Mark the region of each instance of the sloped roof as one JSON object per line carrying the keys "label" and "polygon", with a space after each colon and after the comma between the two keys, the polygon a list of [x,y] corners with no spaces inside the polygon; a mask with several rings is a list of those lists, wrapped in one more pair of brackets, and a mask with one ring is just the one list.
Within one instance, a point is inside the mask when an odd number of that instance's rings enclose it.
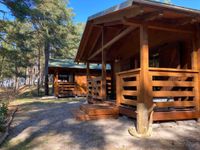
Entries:
{"label": "sloped roof", "polygon": [[[144,24],[148,24],[149,26],[153,26],[154,29],[159,26],[168,28],[169,27],[173,29],[177,29],[181,30],[194,32],[194,26],[198,23],[200,23],[200,10],[193,9],[159,2],[151,0],[127,0],[125,2],[105,10],[93,15],[88,18],[82,38],[79,47],[76,57],[75,61],[80,62],[85,62],[89,60],[91,62],[100,62],[101,58],[99,54],[92,57],[93,54],[99,50],[102,46],[101,40],[103,34],[105,40],[107,43],[126,29],[127,29],[129,25],[125,23],[126,21],[135,23],[135,25]],[[115,52],[120,51],[120,46],[117,45],[117,42],[111,46],[107,47],[107,51],[108,53],[114,46]],[[154,14],[159,14],[159,11],[162,17],[152,17],[152,15],[157,16]],[[107,57],[107,61],[112,61],[116,58]],[[99,27],[105,27],[104,34],[103,33],[102,28]],[[109,56],[114,56],[110,54]]]}
{"label": "sloped roof", "polygon": [[172,4],[165,3],[153,0],[126,0],[126,1],[120,4],[114,6],[103,11],[97,13],[89,17],[88,20],[92,20],[94,19],[108,14],[111,13],[127,8],[139,3],[139,4],[155,6],[159,7],[168,8],[176,10],[183,11],[190,13],[196,13],[200,14],[200,11],[196,9],[188,8],[180,6],[179,6]]}
{"label": "sloped roof", "polygon": [[[73,59],[51,59],[50,58],[48,67],[51,68],[49,67],[54,68],[63,68],[78,69],[85,69],[88,67],[83,63],[75,63]],[[101,65],[99,64],[90,64],[90,69],[99,70],[101,70]],[[109,65],[106,66],[108,71],[110,69],[110,65]]]}

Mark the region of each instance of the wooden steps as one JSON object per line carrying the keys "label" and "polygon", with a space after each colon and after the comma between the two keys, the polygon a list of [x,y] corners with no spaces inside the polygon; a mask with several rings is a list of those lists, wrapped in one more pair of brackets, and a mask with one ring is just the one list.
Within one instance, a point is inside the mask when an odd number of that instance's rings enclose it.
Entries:
{"label": "wooden steps", "polygon": [[83,121],[94,120],[101,119],[118,118],[119,113],[119,109],[115,106],[108,104],[104,103],[102,104],[85,104],[81,105],[79,110],[74,111],[74,115],[77,120]]}
{"label": "wooden steps", "polygon": [[136,118],[136,114],[137,115],[135,110],[127,107],[121,106],[119,106],[119,114],[124,115],[131,118]]}

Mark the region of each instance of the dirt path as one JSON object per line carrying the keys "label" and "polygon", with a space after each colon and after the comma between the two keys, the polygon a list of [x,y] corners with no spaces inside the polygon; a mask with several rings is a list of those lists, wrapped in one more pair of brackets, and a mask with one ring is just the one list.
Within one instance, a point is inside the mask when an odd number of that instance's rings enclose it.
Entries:
{"label": "dirt path", "polygon": [[182,122],[178,125],[173,122],[170,123],[154,124],[154,131],[152,137],[144,139],[139,139],[129,136],[127,129],[134,126],[134,121],[123,116],[116,120],[104,120],[84,122],[75,121],[71,112],[73,109],[78,108],[83,101],[78,101],[74,99],[48,100],[31,99],[17,100],[14,104],[18,104],[20,109],[17,113],[12,126],[8,142],[3,145],[3,150],[25,150],[29,149],[38,150],[102,150],[138,150],[143,149],[147,150],[149,149],[156,150],[162,149],[178,149],[182,150],[190,148],[195,150],[195,148],[199,150],[200,138],[200,126],[193,121]]}

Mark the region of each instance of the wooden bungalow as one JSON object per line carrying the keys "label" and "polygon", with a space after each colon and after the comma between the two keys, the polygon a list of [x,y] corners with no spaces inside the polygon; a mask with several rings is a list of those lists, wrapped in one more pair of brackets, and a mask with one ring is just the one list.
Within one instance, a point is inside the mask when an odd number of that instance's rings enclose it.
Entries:
{"label": "wooden bungalow", "polygon": [[[87,94],[87,78],[86,65],[82,63],[77,64],[71,59],[50,59],[49,63],[48,72],[53,75],[53,92],[56,97],[76,96],[86,96]],[[93,79],[101,74],[101,65],[95,64],[90,64],[90,69],[91,67],[90,73],[90,75]],[[108,71],[109,73],[109,66],[107,66]]]}
{"label": "wooden bungalow", "polygon": [[[129,0],[121,4],[89,17],[86,26],[81,42],[76,58],[76,62],[93,63],[102,63],[102,73],[98,80],[102,83],[99,87],[99,96],[89,94],[89,98],[96,99],[103,101],[107,101],[106,88],[106,79],[107,73],[105,68],[106,64],[111,64],[111,73],[113,89],[116,96],[116,105],[119,109],[119,113],[132,117],[137,118],[137,129],[139,133],[145,133],[149,127],[149,122],[153,119],[154,121],[169,120],[196,119],[200,118],[200,22],[200,11],[181,7],[173,5],[150,1],[142,0]],[[89,82],[95,82],[93,77]]]}

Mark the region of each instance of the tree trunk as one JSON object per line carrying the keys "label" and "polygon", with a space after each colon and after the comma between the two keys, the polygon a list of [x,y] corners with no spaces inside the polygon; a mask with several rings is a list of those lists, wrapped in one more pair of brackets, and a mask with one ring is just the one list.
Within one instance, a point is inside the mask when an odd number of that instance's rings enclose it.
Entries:
{"label": "tree trunk", "polygon": [[39,77],[41,77],[40,73],[41,75],[40,64],[40,59],[41,55],[40,57],[41,53],[40,47],[38,47],[38,67],[37,80],[37,92],[39,97],[40,93],[40,84],[41,78]]}
{"label": "tree trunk", "polygon": [[0,68],[0,80],[2,78],[2,74],[4,62],[5,55],[4,57],[3,55]]}
{"label": "tree trunk", "polygon": [[48,96],[49,95],[49,91],[48,78],[48,68],[49,56],[50,44],[47,40],[45,43],[44,51],[45,57],[45,72],[44,70],[45,74],[45,95]]}

